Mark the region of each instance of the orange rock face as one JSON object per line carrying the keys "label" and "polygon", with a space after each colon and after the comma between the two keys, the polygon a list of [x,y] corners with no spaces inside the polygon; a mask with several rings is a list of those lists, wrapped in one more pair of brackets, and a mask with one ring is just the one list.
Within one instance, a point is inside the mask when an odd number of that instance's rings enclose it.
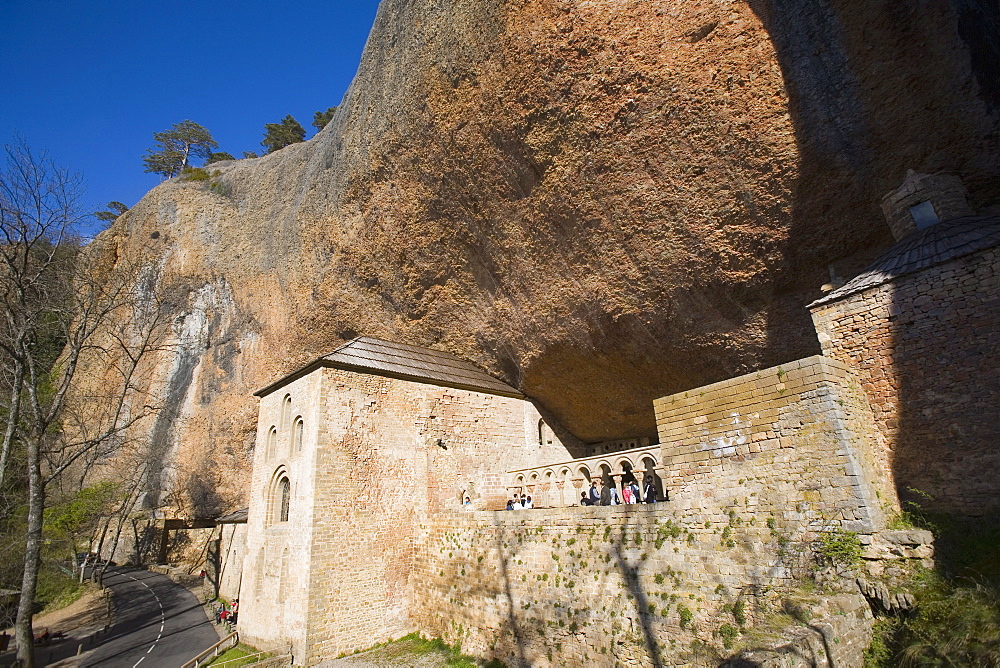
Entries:
{"label": "orange rock face", "polygon": [[818,297],[831,265],[845,278],[892,241],[877,204],[909,169],[960,172],[981,208],[997,202],[1000,86],[981,65],[991,59],[987,22],[972,21],[964,1],[912,9],[863,7],[844,1],[521,0],[453,2],[384,0],[355,81],[331,124],[314,139],[259,159],[220,163],[211,184],[170,181],[153,190],[107,233],[126,254],[149,252],[163,268],[163,286],[177,299],[177,347],[163,357],[162,390],[170,406],[154,430],[153,442],[165,461],[160,492],[183,488],[199,509],[240,504],[253,437],[254,391],[358,333],[447,349],[522,389],[584,441],[655,434],[652,399],[820,351],[804,304]]}

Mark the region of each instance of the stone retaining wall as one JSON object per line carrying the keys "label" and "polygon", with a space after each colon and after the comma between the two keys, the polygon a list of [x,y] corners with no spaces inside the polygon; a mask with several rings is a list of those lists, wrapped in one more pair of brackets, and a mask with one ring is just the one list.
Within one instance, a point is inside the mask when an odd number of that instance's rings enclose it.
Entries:
{"label": "stone retaining wall", "polygon": [[[725,522],[695,521],[686,513],[661,503],[654,506],[585,507],[506,512],[455,512],[438,515],[422,525],[415,556],[413,621],[426,634],[443,637],[475,655],[500,658],[510,665],[552,666],[569,665],[654,665],[656,656],[663,665],[711,664],[745,646],[755,647],[780,638],[782,625],[767,627],[785,597],[800,591],[812,562],[801,532],[778,528],[773,517],[745,507],[733,508]],[[869,639],[871,612],[857,592],[840,596],[830,609],[831,649],[839,665],[860,665],[860,656]],[[742,631],[756,626],[752,637]]]}
{"label": "stone retaining wall", "polygon": [[836,528],[868,534],[883,528],[886,516],[898,512],[898,502],[887,468],[878,430],[872,427],[872,414],[848,365],[820,356],[815,356],[659,399],[654,402],[671,505],[703,521],[724,522],[729,508],[747,507],[775,518],[777,523],[824,529]]}

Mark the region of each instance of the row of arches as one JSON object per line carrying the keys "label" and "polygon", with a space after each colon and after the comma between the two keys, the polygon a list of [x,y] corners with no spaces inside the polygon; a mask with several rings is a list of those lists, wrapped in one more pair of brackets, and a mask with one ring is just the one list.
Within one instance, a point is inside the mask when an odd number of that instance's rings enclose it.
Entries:
{"label": "row of arches", "polygon": [[629,457],[611,458],[581,463],[568,462],[531,471],[516,473],[511,481],[510,493],[530,494],[534,507],[561,507],[578,505],[582,494],[589,489],[592,481],[602,480],[604,485],[617,487],[621,499],[622,487],[634,481],[642,488],[647,480],[651,480],[656,490],[657,501],[667,500],[667,493],[658,469],[663,469],[657,463],[653,453],[639,456],[635,462]]}

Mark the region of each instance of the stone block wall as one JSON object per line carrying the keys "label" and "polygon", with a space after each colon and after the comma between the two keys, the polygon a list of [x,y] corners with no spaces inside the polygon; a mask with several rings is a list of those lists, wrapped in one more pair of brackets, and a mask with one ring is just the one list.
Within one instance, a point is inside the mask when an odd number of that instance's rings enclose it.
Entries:
{"label": "stone block wall", "polygon": [[[890,480],[877,456],[879,435],[858,384],[846,364],[817,356],[657,400],[655,405],[670,501],[653,505],[439,514],[423,521],[415,559],[413,620],[422,631],[461,643],[467,652],[530,665],[667,665],[712,663],[747,642],[741,630],[754,626],[763,633],[782,596],[794,594],[816,563],[812,548],[823,532],[859,531],[861,544],[871,545],[886,516],[898,510]],[[857,591],[832,598],[824,623],[837,643],[803,637],[802,647],[829,646],[836,665],[859,665],[868,640],[872,614]]]}
{"label": "stone block wall", "polygon": [[[809,565],[798,530],[779,527],[774,516],[742,503],[717,514],[725,519],[719,524],[663,503],[652,506],[583,507],[503,512],[446,512],[423,522],[415,556],[413,622],[423,633],[460,644],[465,652],[484,657],[497,657],[509,665],[556,666],[716,665],[726,655],[775,640],[787,629],[769,624],[784,598],[802,590],[800,578]],[[836,665],[859,666],[870,636],[872,616],[863,598],[856,592],[831,599],[827,617],[813,619],[814,628],[829,627],[829,647]],[[797,632],[815,636],[815,646],[824,640],[814,631],[803,627]],[[804,605],[820,606],[819,595]],[[755,626],[753,637],[743,632]]]}
{"label": "stone block wall", "polygon": [[[538,439],[540,415],[529,401],[331,368],[318,369],[261,399],[243,587],[255,594],[241,597],[241,634],[262,648],[290,644],[297,662],[308,663],[403,635],[414,629],[409,613],[414,602],[410,581],[415,526],[429,515],[458,507],[467,495],[475,508],[502,508],[507,501],[503,475],[512,461],[525,466],[571,457],[556,427]],[[289,521],[269,524],[267,492],[282,473],[293,482]],[[281,404],[286,394],[292,399],[292,416],[305,419],[305,435],[301,452],[291,446],[291,435],[284,432]],[[279,425],[276,452],[268,456],[267,435],[272,425]]]}
{"label": "stone block wall", "polygon": [[883,527],[887,516],[898,512],[898,503],[871,413],[858,382],[846,364],[820,356],[815,356],[659,399],[654,402],[671,505],[691,515],[715,522],[725,521],[726,508],[752,507],[775,517],[777,522],[826,529],[836,527],[869,535]]}
{"label": "stone block wall", "polygon": [[[249,507],[240,590],[240,634],[249,644],[265,650],[279,649],[285,652],[291,645],[298,653],[306,646],[309,623],[308,598],[311,582],[309,563],[315,539],[313,498],[316,492],[315,478],[321,410],[319,374],[310,374],[261,399],[258,412],[258,424],[250,489],[247,494]],[[278,522],[274,516],[280,501],[277,481],[286,475],[290,482],[290,497],[288,521]],[[293,426],[298,417],[302,419],[304,428],[301,449],[294,442]],[[268,435],[273,428],[275,432],[274,442],[268,445]],[[290,399],[289,408],[282,413],[286,395]]]}
{"label": "stone block wall", "polygon": [[995,511],[1000,505],[1000,450],[996,443],[996,425],[1000,423],[1000,374],[995,373],[1000,359],[1000,275],[995,247],[948,262],[812,309],[812,317],[825,355],[854,367],[887,445],[885,458],[903,495],[911,487],[931,495],[936,509],[975,515]]}
{"label": "stone block wall", "polygon": [[470,496],[473,508],[503,508],[507,497],[502,476],[511,462],[561,461],[569,457],[567,447],[555,436],[538,443],[538,413],[528,401],[334,369],[324,369],[320,448],[316,458],[315,524],[310,567],[313,576],[310,584],[308,657],[333,656],[406,634],[414,629],[410,613],[415,603],[410,581],[413,558],[413,538],[417,525],[430,515],[459,507],[464,495]]}
{"label": "stone block wall", "polygon": [[218,572],[214,574],[213,580],[218,583],[218,595],[228,601],[239,597],[242,575],[242,565],[246,555],[247,524],[243,523],[221,524],[218,529],[218,562]]}

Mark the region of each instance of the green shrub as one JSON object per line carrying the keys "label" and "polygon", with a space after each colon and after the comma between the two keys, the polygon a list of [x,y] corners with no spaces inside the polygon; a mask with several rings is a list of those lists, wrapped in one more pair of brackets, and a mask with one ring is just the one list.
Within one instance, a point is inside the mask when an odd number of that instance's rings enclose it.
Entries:
{"label": "green shrub", "polygon": [[727,623],[724,624],[718,629],[717,634],[721,637],[723,644],[726,649],[731,649],[735,640],[740,634],[739,630],[731,625]]}
{"label": "green shrub", "polygon": [[860,565],[862,549],[857,533],[838,529],[822,533],[815,548],[816,558],[820,565],[825,565],[852,567]]}
{"label": "green shrub", "polygon": [[747,621],[745,611],[745,603],[741,600],[737,600],[732,607],[732,613],[735,621],[741,628],[745,626]]}
{"label": "green shrub", "polygon": [[180,180],[185,181],[207,181],[213,176],[206,169],[198,167],[186,167],[181,171]]}
{"label": "green shrub", "polygon": [[891,618],[880,621],[875,638],[866,655],[866,666],[1000,666],[1000,598],[996,589],[980,585],[956,585],[935,574],[930,574],[912,588],[918,603],[916,614],[909,618]]}
{"label": "green shrub", "polygon": [[693,613],[683,604],[678,604],[677,609],[680,620],[680,626],[682,629],[686,629],[693,619]]}
{"label": "green shrub", "polygon": [[209,191],[222,197],[229,197],[231,194],[231,190],[228,185],[220,181],[212,181],[209,185]]}

